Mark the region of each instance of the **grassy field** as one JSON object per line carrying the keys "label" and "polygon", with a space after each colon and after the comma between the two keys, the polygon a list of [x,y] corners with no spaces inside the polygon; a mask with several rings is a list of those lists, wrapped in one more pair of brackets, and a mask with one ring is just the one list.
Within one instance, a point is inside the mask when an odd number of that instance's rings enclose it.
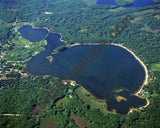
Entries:
{"label": "grassy field", "polygon": [[151,66],[151,70],[154,71],[160,71],[160,63],[158,64],[152,64]]}
{"label": "grassy field", "polygon": [[[45,50],[46,49],[42,46],[44,46],[48,43],[47,42],[46,40],[43,40],[39,42],[34,42],[34,43],[22,38],[21,36],[16,36],[15,38],[11,40],[7,40],[10,45],[3,46],[5,47],[3,48],[9,49],[6,53],[4,57],[5,60],[19,61],[20,60],[26,61],[32,56],[34,56],[41,52]],[[14,47],[13,45],[14,43]]]}
{"label": "grassy field", "polygon": [[45,119],[41,121],[40,128],[57,128],[58,124],[59,124],[55,119],[51,118],[45,118]]}
{"label": "grassy field", "polygon": [[33,23],[25,22],[19,22],[18,24],[17,22],[14,28],[14,31],[19,33],[20,34],[18,31],[19,28],[24,25],[29,25],[33,26]]}
{"label": "grassy field", "polygon": [[98,0],[81,0],[89,6],[93,6],[92,5],[96,4],[96,1]]}
{"label": "grassy field", "polygon": [[66,103],[67,101],[67,99],[65,97],[61,99],[56,102],[55,105],[58,106]]}
{"label": "grassy field", "polygon": [[109,113],[108,109],[107,111],[107,106],[104,102],[98,101],[89,96],[85,90],[84,90],[80,87],[79,86],[76,90],[75,89],[76,93],[79,97],[79,98],[85,102],[86,104],[90,105],[92,109],[99,109],[102,111],[100,112],[107,113],[105,112]]}

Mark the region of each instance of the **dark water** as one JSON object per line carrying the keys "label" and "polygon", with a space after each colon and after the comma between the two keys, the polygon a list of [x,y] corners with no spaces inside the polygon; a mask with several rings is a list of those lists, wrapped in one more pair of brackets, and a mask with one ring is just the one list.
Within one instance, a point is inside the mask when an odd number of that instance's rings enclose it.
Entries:
{"label": "dark water", "polygon": [[155,5],[157,4],[152,1],[154,0],[134,0],[133,4],[125,7],[144,7],[154,5]]}
{"label": "dark water", "polygon": [[96,4],[99,5],[116,5],[116,4],[115,0],[97,0]]}
{"label": "dark water", "polygon": [[[132,5],[124,6],[127,7],[144,7],[154,5],[155,5],[157,4],[152,1],[154,0],[134,0],[133,4]],[[96,4],[99,5],[116,5],[116,1],[114,0],[97,0]]]}
{"label": "dark water", "polygon": [[32,26],[28,25],[23,25],[22,27],[18,29],[18,32],[20,32],[23,38],[27,39],[32,42],[40,41],[45,38],[48,33],[49,32],[45,29],[33,29]]}
{"label": "dark water", "polygon": [[18,3],[13,3],[15,2],[11,3],[5,2],[0,1],[0,4],[7,6],[16,6],[17,4]]}
{"label": "dark water", "polygon": [[131,95],[130,92],[126,91],[122,91],[124,92],[121,92],[117,94],[114,95],[119,95],[125,97],[127,100],[127,102],[123,100],[121,102],[117,102],[115,98],[114,98],[115,96],[112,97],[107,99],[108,109],[109,110],[116,109],[116,112],[123,114],[129,113],[128,112],[130,107],[131,108],[137,108],[141,106],[146,104],[147,103],[146,100],[142,99],[139,98],[139,97]]}
{"label": "dark water", "polygon": [[[89,91],[95,96],[100,99],[107,99],[108,109],[116,109],[120,113],[125,114],[128,112],[129,108],[134,107],[143,106],[146,104],[146,100],[143,100],[135,96],[131,96],[131,94],[138,90],[142,84],[145,76],[144,70],[137,60],[128,52],[124,49],[116,46],[112,46],[104,47],[104,45],[95,46],[93,45],[87,45],[75,46],[67,49],[62,52],[55,54],[51,54],[54,48],[64,44],[65,43],[60,41],[60,35],[51,33],[46,39],[48,43],[46,47],[45,46],[46,50],[33,57],[30,61],[27,62],[27,69],[31,74],[36,75],[53,75],[57,77],[66,77],[63,79],[69,79],[76,80],[77,83],[80,84]],[[117,102],[115,98],[116,95],[125,97],[127,99],[127,103],[126,101]],[[125,89],[129,91],[125,91],[118,93],[114,92],[118,89]],[[46,57],[51,56],[53,57],[53,61],[51,64]],[[79,75],[74,74],[79,72]],[[41,31],[41,29],[38,30]]]}
{"label": "dark water", "polygon": [[45,47],[46,50],[47,48],[47,52],[53,52],[53,48],[54,49],[65,44],[64,42],[60,41],[61,35],[59,34],[54,33],[50,33],[47,37],[46,39],[48,43]]}

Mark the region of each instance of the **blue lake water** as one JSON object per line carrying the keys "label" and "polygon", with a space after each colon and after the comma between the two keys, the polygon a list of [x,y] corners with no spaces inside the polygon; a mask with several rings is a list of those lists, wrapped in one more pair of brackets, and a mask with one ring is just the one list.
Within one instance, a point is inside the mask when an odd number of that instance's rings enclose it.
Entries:
{"label": "blue lake water", "polygon": [[18,3],[13,3],[15,2],[11,3],[5,2],[0,1],[0,4],[7,6],[16,6],[17,4]]}
{"label": "blue lake water", "polygon": [[40,41],[45,38],[48,33],[49,32],[45,29],[33,29],[32,26],[28,25],[23,25],[22,27],[18,29],[18,32],[20,32],[23,38],[27,39],[32,42]]}
{"label": "blue lake water", "polygon": [[96,4],[99,5],[116,5],[116,4],[115,0],[97,0]]}
{"label": "blue lake water", "polygon": [[144,7],[154,5],[155,5],[157,4],[152,1],[154,0],[134,0],[133,4],[126,7]]}
{"label": "blue lake water", "polygon": [[47,37],[46,39],[48,43],[45,47],[46,48],[48,52],[53,52],[53,48],[54,49],[65,44],[64,42],[60,41],[61,35],[59,34],[54,33],[50,33]]}
{"label": "blue lake water", "polygon": [[[87,45],[75,46],[67,49],[61,52],[56,54],[52,54],[53,50],[54,49],[59,46],[64,45],[64,42],[61,42],[60,39],[61,36],[59,34],[51,33],[46,39],[48,43],[45,47],[46,50],[38,54],[31,59],[27,63],[27,69],[31,74],[36,75],[52,75],[58,77],[64,76],[64,79],[69,79],[74,80],[85,88],[90,92],[96,97],[100,99],[106,99],[108,108],[110,110],[115,109],[119,113],[126,114],[129,110],[129,108],[134,107],[144,106],[146,104],[146,100],[140,98],[136,96],[130,96],[139,89],[143,82],[145,77],[145,73],[143,68],[140,64],[129,52],[122,48],[115,46],[111,45],[105,48],[104,45],[93,46],[95,45]],[[117,95],[125,97],[128,100],[126,101],[117,102],[115,98]],[[51,64],[46,57],[51,56],[53,57],[53,61]],[[118,93],[114,91],[120,89],[128,90]],[[24,25],[22,30],[26,31]],[[22,36],[25,37],[24,33],[22,33]],[[38,29],[38,31],[42,31],[42,29]],[[75,74],[78,72],[78,75]],[[30,30],[27,31],[30,32]]]}
{"label": "blue lake water", "polygon": [[[152,1],[154,0],[134,0],[133,4],[131,5],[125,6],[128,7],[143,7],[155,5],[157,4]],[[97,0],[96,4],[99,5],[116,5],[116,1],[114,0]]]}

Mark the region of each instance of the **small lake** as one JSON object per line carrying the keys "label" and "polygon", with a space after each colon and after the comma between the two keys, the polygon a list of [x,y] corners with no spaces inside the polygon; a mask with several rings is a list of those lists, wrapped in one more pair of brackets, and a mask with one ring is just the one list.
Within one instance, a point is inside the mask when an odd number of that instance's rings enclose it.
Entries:
{"label": "small lake", "polygon": [[[145,73],[143,68],[137,60],[129,52],[124,49],[120,47],[111,45],[107,47],[103,45],[82,45],[74,46],[56,54],[52,54],[53,50],[54,49],[59,46],[64,45],[64,42],[61,42],[60,39],[61,38],[60,34],[50,33],[46,39],[48,43],[45,47],[46,50],[38,54],[31,59],[27,63],[27,69],[31,74],[36,75],[52,75],[58,77],[64,76],[64,79],[69,79],[74,80],[85,88],[90,92],[96,97],[100,99],[106,99],[109,110],[115,109],[119,113],[126,114],[129,110],[129,108],[143,106],[146,104],[146,100],[140,98],[136,96],[130,95],[134,93],[139,89],[143,82],[145,77]],[[126,99],[119,102],[115,98],[119,96],[123,97]],[[53,62],[49,62],[48,58],[45,58],[49,56],[53,56]],[[42,29],[38,29],[36,32],[42,31]],[[78,75],[74,74],[78,72],[80,73]],[[23,38],[26,36],[22,34]],[[121,89],[124,91],[117,91]],[[24,26],[21,28],[25,28]],[[30,32],[30,30],[27,31]]]}
{"label": "small lake", "polygon": [[12,3],[11,3],[0,1],[0,4],[7,6],[16,6],[18,4],[14,2]]}
{"label": "small lake", "polygon": [[45,29],[33,29],[32,26],[28,25],[23,25],[22,27],[18,29],[18,32],[20,32],[23,38],[24,38],[32,42],[36,42],[40,41],[46,37],[48,33],[49,32]]}

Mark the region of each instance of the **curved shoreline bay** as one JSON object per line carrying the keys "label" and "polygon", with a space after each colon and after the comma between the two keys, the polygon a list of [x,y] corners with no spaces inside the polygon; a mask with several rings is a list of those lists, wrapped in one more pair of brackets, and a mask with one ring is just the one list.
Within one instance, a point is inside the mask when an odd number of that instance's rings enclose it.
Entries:
{"label": "curved shoreline bay", "polygon": [[[78,84],[83,86],[87,91],[97,99],[104,101],[105,100],[107,104],[108,109],[112,111],[113,110],[119,113],[123,114],[127,114],[133,108],[138,108],[146,105],[147,101],[137,96],[135,92],[139,91],[142,85],[146,84],[147,78],[148,76],[147,69],[143,63],[138,57],[136,57],[134,53],[126,48],[118,45],[119,44],[103,45],[96,44],[84,45],[79,45],[78,43],[71,47],[56,54],[52,54],[53,50],[57,47],[61,46],[65,42],[61,42],[61,35],[59,34],[51,33],[51,35],[49,34],[46,39],[48,43],[45,47],[46,50],[34,56],[31,60],[27,62],[27,68],[28,72],[34,75],[52,75],[59,78],[63,76],[68,76],[64,78],[66,79],[75,80]],[[51,64],[46,57],[54,58]],[[79,74],[77,76],[75,72]]]}
{"label": "curved shoreline bay", "polygon": [[[148,79],[149,75],[148,77],[148,71],[146,66],[143,62],[143,61],[140,60],[134,53],[135,52],[133,52],[129,49],[119,44],[116,44],[112,43],[112,45],[118,46],[124,48],[125,49],[133,55],[136,59],[137,60],[138,60],[140,64],[141,64],[144,69],[145,73],[145,78],[142,85],[137,92],[132,95],[134,95],[139,97],[139,95],[138,95],[142,90],[145,84],[146,86],[148,83]],[[149,101],[150,100],[146,99],[147,102],[145,106],[141,107],[138,108],[144,108],[148,106],[149,105]],[[137,108],[130,108],[128,113],[134,111],[132,110],[137,110]]]}
{"label": "curved shoreline bay", "polygon": [[[148,83],[148,79],[149,75],[148,77],[148,72],[147,68],[143,62],[133,53],[135,52],[133,52],[129,49],[120,44],[112,43],[108,44],[110,43],[105,43],[102,45],[112,45],[120,47],[126,50],[133,55],[135,59],[139,62],[144,69],[145,73],[145,78],[142,84],[138,90],[139,91],[137,91],[132,94],[129,95],[133,95],[139,97],[141,96],[137,95],[141,92],[145,84],[146,86]],[[137,108],[133,107],[129,108],[129,109],[128,113],[133,112],[131,111],[147,107],[149,105],[149,101],[148,99],[144,99],[146,100],[146,104],[144,106],[136,107]],[[108,103],[104,100],[106,99],[99,99],[97,98],[93,95],[81,85],[82,88],[93,98],[99,101],[101,101],[105,103]],[[78,43],[76,43],[71,46],[74,47],[72,46],[82,45],[99,45],[99,43],[86,43],[82,44]],[[117,93],[124,91],[127,91],[127,89],[118,89],[114,91]],[[115,112],[117,110],[115,109],[110,108],[108,109]],[[124,98],[126,102],[127,99],[124,97],[118,96],[116,97],[121,97],[124,101]],[[122,101],[118,101],[116,98],[117,102],[121,102]]]}

